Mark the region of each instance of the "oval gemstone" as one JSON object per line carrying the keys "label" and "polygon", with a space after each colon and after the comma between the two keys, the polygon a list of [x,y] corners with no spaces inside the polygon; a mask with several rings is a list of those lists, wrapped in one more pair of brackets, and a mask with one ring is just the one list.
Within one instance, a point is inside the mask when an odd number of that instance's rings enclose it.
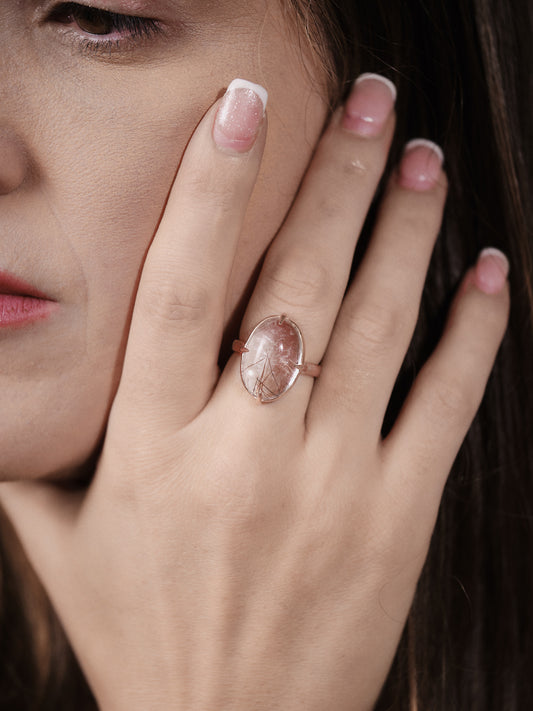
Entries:
{"label": "oval gemstone", "polygon": [[248,392],[262,402],[270,402],[276,399],[286,392],[292,386],[299,374],[298,366],[303,364],[303,340],[299,327],[287,317],[271,316],[261,321],[252,332],[244,345],[248,352],[241,353],[241,377],[244,385]]}

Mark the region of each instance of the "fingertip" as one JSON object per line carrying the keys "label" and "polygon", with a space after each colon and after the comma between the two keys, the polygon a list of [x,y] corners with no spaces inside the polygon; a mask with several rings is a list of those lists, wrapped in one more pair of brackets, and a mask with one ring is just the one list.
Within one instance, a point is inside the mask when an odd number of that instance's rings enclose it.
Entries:
{"label": "fingertip", "polygon": [[489,247],[482,250],[480,253],[474,269],[474,282],[478,289],[487,294],[499,294],[503,289],[507,280],[510,269],[509,261],[505,254],[496,248]]}
{"label": "fingertip", "polygon": [[218,107],[213,127],[213,138],[217,147],[226,152],[241,154],[251,150],[260,132],[265,116],[268,93],[262,86],[241,79],[237,79],[231,82]]}
{"label": "fingertip", "polygon": [[506,256],[499,250],[490,247],[482,250],[479,254],[476,263],[467,270],[459,287],[456,298],[460,299],[471,290],[491,297],[495,300],[506,303],[508,307],[510,301],[509,262]]}
{"label": "fingertip", "polygon": [[402,187],[416,191],[423,192],[433,189],[437,185],[442,174],[442,168],[444,161],[444,153],[440,146],[432,141],[421,138],[410,140],[405,146],[403,154],[399,167],[398,178],[399,183]]}

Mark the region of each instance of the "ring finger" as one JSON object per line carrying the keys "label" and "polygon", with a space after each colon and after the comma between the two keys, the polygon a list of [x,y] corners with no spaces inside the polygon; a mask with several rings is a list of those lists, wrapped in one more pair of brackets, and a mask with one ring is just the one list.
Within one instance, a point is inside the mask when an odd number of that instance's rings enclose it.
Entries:
{"label": "ring finger", "polygon": [[334,426],[347,421],[365,436],[379,437],[382,422],[391,393],[416,325],[423,288],[431,255],[440,227],[447,189],[447,180],[442,168],[443,155],[441,149],[431,142],[418,139],[407,144],[399,168],[391,177],[381,205],[371,241],[355,279],[344,301],[326,356],[323,374],[316,389],[308,416],[309,426],[316,415]]}

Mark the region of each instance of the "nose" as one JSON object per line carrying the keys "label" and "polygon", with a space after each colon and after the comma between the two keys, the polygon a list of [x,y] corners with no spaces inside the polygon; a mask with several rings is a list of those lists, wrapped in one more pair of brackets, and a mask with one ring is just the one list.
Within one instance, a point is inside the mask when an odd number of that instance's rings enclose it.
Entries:
{"label": "nose", "polygon": [[26,153],[21,143],[16,136],[4,131],[0,127],[0,195],[4,195],[15,191],[23,183],[27,173],[28,163]]}

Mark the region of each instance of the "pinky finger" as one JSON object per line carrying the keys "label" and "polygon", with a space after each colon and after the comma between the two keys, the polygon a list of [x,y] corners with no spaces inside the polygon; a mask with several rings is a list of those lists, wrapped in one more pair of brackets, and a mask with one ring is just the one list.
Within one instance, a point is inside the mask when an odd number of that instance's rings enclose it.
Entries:
{"label": "pinky finger", "polygon": [[476,265],[467,272],[453,302],[443,335],[437,347],[418,375],[392,430],[382,444],[382,453],[390,486],[409,507],[415,506],[419,515],[425,510],[431,518],[431,527],[437,511],[444,484],[462,443],[481,403],[489,376],[507,326],[510,303],[507,275],[509,266],[505,257],[492,248],[481,253]]}

